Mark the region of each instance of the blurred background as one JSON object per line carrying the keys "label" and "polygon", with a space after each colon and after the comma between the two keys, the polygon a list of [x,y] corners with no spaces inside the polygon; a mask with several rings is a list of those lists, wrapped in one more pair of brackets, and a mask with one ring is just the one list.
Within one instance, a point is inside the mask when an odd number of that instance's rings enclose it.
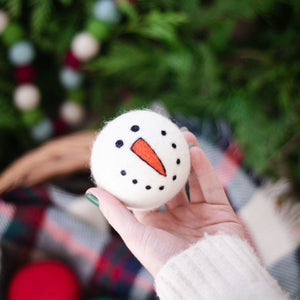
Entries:
{"label": "blurred background", "polygon": [[244,154],[244,161],[260,173],[275,177],[286,177],[294,183],[294,192],[300,179],[299,159],[300,155],[299,141],[300,123],[299,113],[300,99],[300,2],[285,0],[246,1],[228,0],[177,1],[173,0],[131,1],[121,0],[116,2],[87,0],[8,0],[0,0],[0,171],[24,152],[57,135],[82,128],[98,129],[102,123],[120,111],[147,106],[154,101],[160,101],[170,113],[209,119],[224,119],[230,126],[236,139]]}

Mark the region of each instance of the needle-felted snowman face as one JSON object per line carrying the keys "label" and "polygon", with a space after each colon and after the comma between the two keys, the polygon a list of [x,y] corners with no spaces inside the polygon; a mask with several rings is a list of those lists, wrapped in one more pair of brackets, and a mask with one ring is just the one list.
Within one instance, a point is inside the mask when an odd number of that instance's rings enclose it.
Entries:
{"label": "needle-felted snowman face", "polygon": [[168,119],[158,114],[148,110],[136,110],[124,114],[109,122],[100,132],[95,141],[92,149],[91,162],[91,169],[92,175],[97,185],[111,193],[125,203],[129,208],[143,210],[148,210],[156,208],[162,205],[172,198],[182,189],[186,182],[190,169],[190,162],[189,149],[187,143],[178,127]]}

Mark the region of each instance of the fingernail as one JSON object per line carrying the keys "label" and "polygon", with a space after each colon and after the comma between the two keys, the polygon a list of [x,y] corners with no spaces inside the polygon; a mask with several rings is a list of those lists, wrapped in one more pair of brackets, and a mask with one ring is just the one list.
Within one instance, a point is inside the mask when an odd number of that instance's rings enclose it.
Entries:
{"label": "fingernail", "polygon": [[188,144],[189,148],[189,149],[195,146],[194,143],[192,143],[192,142]]}
{"label": "fingernail", "polygon": [[93,195],[89,193],[87,193],[84,195],[86,199],[87,199],[92,203],[98,207],[99,206],[99,202],[97,198]]}
{"label": "fingernail", "polygon": [[180,130],[182,132],[184,132],[189,131],[187,127],[183,126],[185,127],[181,127]]}

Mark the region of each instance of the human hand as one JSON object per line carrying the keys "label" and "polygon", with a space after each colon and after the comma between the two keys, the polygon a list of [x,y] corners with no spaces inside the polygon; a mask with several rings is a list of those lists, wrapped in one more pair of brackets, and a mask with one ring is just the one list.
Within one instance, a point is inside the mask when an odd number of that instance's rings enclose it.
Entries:
{"label": "human hand", "polygon": [[133,211],[133,215],[123,203],[107,192],[99,188],[92,188],[87,191],[87,194],[93,194],[98,200],[100,209],[110,224],[120,235],[130,250],[149,271],[154,277],[163,265],[173,256],[183,251],[202,238],[205,233],[211,235],[222,232],[244,238],[243,228],[229,203],[223,188],[212,166],[206,157],[204,153],[199,147],[195,136],[189,132],[185,132],[184,135],[188,143],[192,143],[195,145],[190,149],[191,163],[192,166],[188,181],[189,185],[190,201],[188,199],[185,190],[185,188],[165,205],[166,209],[164,212],[158,210],[150,211]]}

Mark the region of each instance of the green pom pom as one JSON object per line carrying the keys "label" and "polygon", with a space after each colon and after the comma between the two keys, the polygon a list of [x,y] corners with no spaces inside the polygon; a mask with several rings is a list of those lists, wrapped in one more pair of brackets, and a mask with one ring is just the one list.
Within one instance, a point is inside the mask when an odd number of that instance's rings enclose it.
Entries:
{"label": "green pom pom", "polygon": [[36,109],[25,111],[22,112],[22,118],[24,123],[30,128],[32,127],[40,121],[43,117],[42,113],[39,108],[36,108]]}
{"label": "green pom pom", "polygon": [[68,93],[68,99],[71,101],[75,102],[79,104],[82,104],[84,100],[84,91],[81,89],[76,89],[74,90],[69,90]]}
{"label": "green pom pom", "polygon": [[2,34],[3,42],[8,46],[10,46],[18,41],[19,41],[24,38],[24,31],[22,27],[17,23],[13,22],[10,22],[7,26]]}
{"label": "green pom pom", "polygon": [[106,39],[108,37],[109,29],[109,25],[100,21],[96,19],[90,19],[87,24],[87,31],[97,39],[101,40],[101,41]]}

